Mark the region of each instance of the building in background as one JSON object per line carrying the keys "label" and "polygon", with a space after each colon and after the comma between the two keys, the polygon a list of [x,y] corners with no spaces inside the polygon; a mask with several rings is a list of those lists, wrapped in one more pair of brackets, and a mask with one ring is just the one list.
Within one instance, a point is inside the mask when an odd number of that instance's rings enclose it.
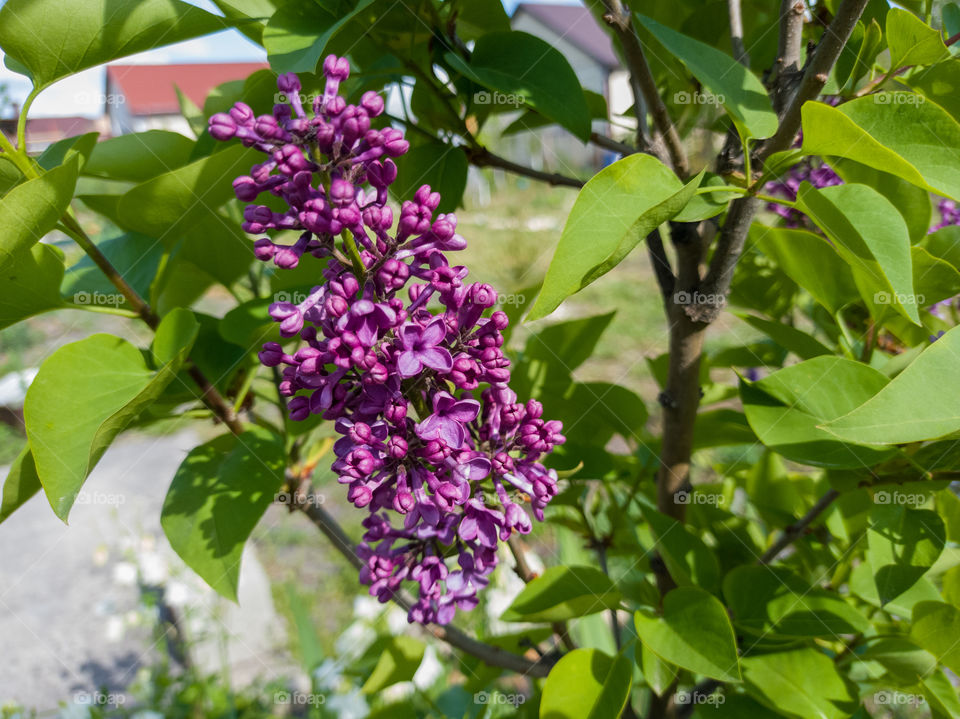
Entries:
{"label": "building in background", "polygon": [[105,111],[111,134],[116,135],[156,129],[166,129],[190,135],[188,124],[181,114],[177,89],[201,109],[207,96],[218,85],[231,81],[241,82],[252,73],[269,66],[265,63],[248,62],[241,63],[168,64],[164,65],[112,64],[107,67],[104,96]]}
{"label": "building in background", "polygon": [[[511,19],[512,29],[534,35],[546,41],[567,59],[584,88],[603,97],[608,107],[608,118],[594,120],[594,130],[603,134],[612,135],[609,120],[628,111],[633,102],[628,73],[623,67],[614,50],[611,38],[599,25],[595,16],[583,5],[519,3]],[[610,153],[592,145],[583,145],[562,128],[552,126],[519,134],[509,142],[511,158],[541,169],[572,174],[574,170],[599,168],[612,159]],[[630,135],[629,130],[622,130],[619,135]],[[632,122],[626,118],[625,125]]]}

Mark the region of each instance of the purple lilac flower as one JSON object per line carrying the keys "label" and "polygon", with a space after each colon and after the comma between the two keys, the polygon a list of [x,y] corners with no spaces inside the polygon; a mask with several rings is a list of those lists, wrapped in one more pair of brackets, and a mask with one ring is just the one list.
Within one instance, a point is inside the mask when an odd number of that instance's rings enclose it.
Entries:
{"label": "purple lilac flower", "polygon": [[[284,200],[287,210],[278,213],[265,204],[249,204],[244,211],[244,230],[256,236],[255,256],[286,270],[308,257],[318,258],[322,280],[301,303],[276,302],[268,310],[284,338],[299,338],[299,347],[288,349],[277,341],[265,344],[259,356],[264,366],[283,367],[280,388],[293,421],[316,414],[333,421],[340,438],[335,444],[333,467],[353,504],[368,511],[358,552],[364,562],[359,578],[381,602],[388,601],[404,582],[415,583],[419,594],[409,613],[410,622],[450,622],[457,609],[472,609],[497,562],[497,542],[532,529],[525,502],[538,520],[557,489],[557,475],[539,461],[564,439],[560,422],[542,420],[542,406],[533,399],[521,404],[510,387],[510,363],[502,350],[508,318],[503,311],[490,312],[498,295],[489,285],[465,282],[467,268],[450,264],[445,253],[465,248],[453,214],[436,214],[441,196],[425,185],[400,207],[398,219],[387,202],[387,190],[398,174],[393,159],[407,152],[408,144],[395,128],[373,129],[371,120],[383,113],[384,101],[374,92],[365,92],[358,105],[348,105],[337,91],[350,72],[347,60],[330,55],[323,64],[327,85],[308,116],[300,98],[300,82],[294,73],[280,76],[277,87],[292,100],[275,106],[271,115],[256,116],[243,102],[210,118],[210,134],[220,141],[235,138],[266,153],[266,160],[233,182],[238,199],[252,203],[264,192]],[[264,233],[288,230],[300,233],[293,244],[282,245]]]}
{"label": "purple lilac flower", "polygon": [[[802,182],[807,181],[816,188],[820,188],[843,184],[843,180],[825,162],[814,166],[808,158],[792,168],[787,175],[777,182],[771,182],[766,185],[766,191],[771,195],[783,197],[792,202],[796,201],[799,188]],[[796,228],[808,227],[806,216],[798,210],[772,202],[767,204],[767,209],[775,213],[784,219],[785,227]]]}

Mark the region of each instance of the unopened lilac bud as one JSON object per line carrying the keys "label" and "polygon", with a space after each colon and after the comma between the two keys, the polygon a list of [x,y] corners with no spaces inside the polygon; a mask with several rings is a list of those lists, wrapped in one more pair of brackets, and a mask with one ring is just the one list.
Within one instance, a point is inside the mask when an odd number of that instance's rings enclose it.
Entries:
{"label": "unopened lilac bud", "polygon": [[209,118],[208,132],[217,140],[224,141],[234,137],[237,131],[237,125],[230,115],[223,113],[218,113]]}
{"label": "unopened lilac bud", "polygon": [[325,58],[323,66],[323,72],[327,78],[334,79],[341,82],[345,80],[349,77],[350,69],[347,59],[331,54]]}
{"label": "unopened lilac bud", "polygon": [[303,396],[300,396],[292,398],[288,404],[288,411],[290,419],[296,421],[303,421],[310,415],[310,411],[308,398]]}
{"label": "unopened lilac bud", "polygon": [[260,193],[260,188],[256,181],[251,176],[239,176],[233,182],[233,186],[236,197],[241,201],[248,202],[255,200]]}
{"label": "unopened lilac bud", "polygon": [[366,91],[361,98],[361,105],[371,117],[377,117],[384,111],[384,100],[379,94],[373,91]]}
{"label": "unopened lilac bud", "polygon": [[276,245],[268,238],[261,238],[254,242],[254,253],[257,259],[264,261],[272,259],[276,252]]}
{"label": "unopened lilac bud", "polygon": [[282,362],[284,354],[281,345],[275,342],[269,342],[264,344],[262,349],[258,356],[260,360],[265,366],[272,367],[278,366]]}
{"label": "unopened lilac bud", "polygon": [[253,123],[255,115],[252,109],[246,104],[242,102],[237,102],[229,111],[229,115],[237,124],[246,126]]}
{"label": "unopened lilac bud", "polygon": [[279,90],[284,93],[299,93],[301,89],[301,84],[298,76],[294,73],[285,73],[278,76],[277,81],[277,85]]}

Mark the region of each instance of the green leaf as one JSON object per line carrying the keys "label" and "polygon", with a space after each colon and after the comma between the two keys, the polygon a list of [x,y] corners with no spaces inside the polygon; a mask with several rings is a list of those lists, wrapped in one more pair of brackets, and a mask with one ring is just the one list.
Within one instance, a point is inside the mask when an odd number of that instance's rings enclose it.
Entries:
{"label": "green leaf", "polygon": [[840,634],[853,634],[865,632],[870,628],[870,622],[858,610],[838,594],[810,586],[802,579],[788,570],[775,567],[739,566],[724,577],[723,592],[736,624],[766,635],[802,637],[819,636],[831,639]]}
{"label": "green leaf", "polygon": [[505,621],[555,622],[579,617],[619,607],[621,597],[612,581],[599,569],[583,566],[559,566],[549,568],[540,576],[528,583],[501,617]]}
{"label": "green leaf", "polygon": [[957,640],[960,635],[960,609],[952,605],[942,602],[925,601],[919,603],[914,607],[910,634],[911,639],[930,652],[943,664],[954,672],[960,672],[960,644]]}
{"label": "green leaf", "polygon": [[937,493],[936,505],[937,511],[943,520],[945,526],[947,540],[954,542],[960,542],[960,498],[950,488]]}
{"label": "green leaf", "polygon": [[[715,556],[699,537],[690,531],[681,523],[645,505],[641,505],[642,512],[651,529],[655,542],[651,550],[657,551],[666,565],[671,577],[680,586],[698,586],[708,590],[718,587],[720,576],[720,568]],[[673,499],[678,502],[683,501],[686,497]]]}
{"label": "green leaf", "polygon": [[355,2],[330,2],[323,4],[293,0],[281,6],[272,16],[263,31],[263,44],[268,54],[268,59],[272,69],[277,73],[296,72],[314,73],[327,52],[327,46],[335,35],[364,9],[372,4],[373,0],[359,0]]}
{"label": "green leaf", "polygon": [[[179,87],[175,85],[174,88],[176,92],[181,114],[188,124],[195,138],[199,138],[203,136],[207,129],[207,121],[202,111],[188,96],[183,93]],[[196,143],[194,143],[194,148],[196,147]]]}
{"label": "green leaf", "polygon": [[426,184],[433,190],[441,194],[441,202],[437,209],[438,212],[451,213],[459,206],[466,186],[469,163],[462,149],[438,142],[432,142],[416,146],[407,153],[396,160],[398,171],[397,179],[390,187],[391,193],[400,201],[412,200],[414,195],[420,186]]}
{"label": "green leaf", "polygon": [[194,141],[176,132],[161,130],[149,130],[145,132],[121,135],[96,144],[82,174],[134,182],[141,182],[186,165],[194,146]]}
{"label": "green leaf", "polygon": [[950,52],[944,43],[941,31],[929,26],[911,12],[898,8],[892,8],[886,17],[886,34],[890,51],[891,69],[909,65],[930,65],[950,57]]}
{"label": "green leaf", "polygon": [[937,665],[936,657],[904,637],[890,637],[873,642],[858,656],[865,661],[875,661],[881,664],[896,681],[906,684],[912,684],[924,677],[930,676],[936,669]]}
{"label": "green leaf", "polygon": [[187,350],[192,347],[198,335],[200,325],[191,311],[183,308],[177,308],[166,315],[158,328],[154,337],[152,348],[153,355],[156,362],[162,365],[175,361],[181,355],[185,355]]}
{"label": "green leaf", "polygon": [[41,490],[41,484],[36,471],[33,456],[30,450],[29,444],[25,444],[18,456],[13,460],[2,489],[2,497],[0,497],[0,524],[4,521],[17,509]]}
{"label": "green leaf", "polygon": [[281,439],[260,428],[256,428],[238,435],[223,435],[193,449],[178,468],[165,499],[161,515],[161,525],[172,547],[188,566],[222,596],[236,601],[243,547],[255,526],[274,498],[284,479],[285,453]]}
{"label": "green leaf", "polygon": [[225,29],[231,26],[225,20],[180,0],[88,0],[66,6],[57,0],[8,0],[0,12],[0,44],[8,57],[20,62],[29,72],[37,88],[42,88],[63,77],[126,56]]}
{"label": "green leaf", "polygon": [[37,158],[37,163],[45,170],[51,170],[58,166],[65,164],[74,154],[79,155],[79,167],[84,167],[97,143],[98,132],[91,132],[82,135],[64,138],[48,146]]}
{"label": "green leaf", "polygon": [[544,40],[524,32],[511,31],[488,33],[477,39],[469,63],[453,52],[446,53],[445,59],[452,68],[482,86],[496,92],[515,96],[516,104],[527,103],[539,113],[564,127],[585,143],[591,132],[590,112],[581,90],[580,82],[564,55]]}
{"label": "green leaf", "polygon": [[738,125],[746,129],[750,136],[757,138],[765,138],[774,134],[778,125],[777,117],[763,84],[750,70],[739,63],[726,53],[674,30],[638,13],[637,19],[672,54],[681,60],[702,85],[714,95]]}
{"label": "green leaf", "polygon": [[[52,230],[66,210],[72,197],[78,171],[79,155],[74,155],[66,164],[16,186],[0,199],[0,227],[4,228],[0,241],[0,270],[4,269],[14,261],[15,257],[31,247]],[[0,12],[0,16],[8,9],[9,3]]]}
{"label": "green leaf", "polygon": [[821,425],[848,412],[882,390],[889,380],[878,371],[861,363],[838,357],[818,357],[780,370],[754,383],[741,381],[740,392],[748,422],[762,443],[787,458],[808,465],[842,468],[859,468],[873,465],[893,455],[895,450],[861,446],[852,442],[838,442],[835,435],[822,429]]}
{"label": "green leaf", "polygon": [[682,210],[693,195],[699,183],[699,177],[684,186],[670,170],[655,158],[639,153],[627,157],[605,168],[592,178],[580,192],[569,215],[539,295],[527,319],[539,319],[551,313],[567,297],[576,293],[614,267],[650,232]]}
{"label": "green leaf", "polygon": [[939,516],[932,510],[910,508],[903,505],[878,504],[871,513],[871,523],[867,532],[867,557],[874,579],[881,604],[886,604],[913,586],[935,563],[945,546],[945,527]]}
{"label": "green leaf", "polygon": [[501,0],[473,0],[459,4],[457,9],[456,26],[458,34],[466,41],[475,40],[486,34],[493,32],[505,32],[510,30],[510,20],[505,10]]}
{"label": "green leaf", "polygon": [[832,354],[831,350],[809,334],[789,325],[750,315],[740,313],[736,315],[746,323],[762,332],[783,348],[792,352],[802,359],[811,359],[815,357]]}
{"label": "green leaf", "polygon": [[662,696],[665,691],[672,685],[677,676],[677,667],[659,657],[645,645],[641,644],[639,658],[639,662],[642,674],[647,684],[658,696]]}
{"label": "green leaf", "polygon": [[596,649],[577,649],[564,655],[551,670],[544,685],[539,714],[540,719],[606,719],[620,716],[630,695],[632,673],[630,660],[621,654],[614,658]]}
{"label": "green leaf", "polygon": [[[164,250],[163,244],[156,239],[137,233],[128,233],[120,236],[96,242],[97,247],[107,258],[111,264],[141,297],[149,296],[151,284],[157,275]],[[67,269],[61,288],[61,295],[78,304],[85,304],[100,295],[108,295],[120,302],[119,306],[127,306],[126,299],[119,295],[114,285],[88,255],[83,255],[76,264]]]}
{"label": "green leaf", "polygon": [[[576,75],[566,58],[546,41],[524,32],[510,31],[488,33],[477,40],[469,64],[458,55],[448,51],[445,58],[452,68],[482,86],[506,96],[505,100],[516,106],[527,104],[546,118],[566,128],[584,142],[590,138],[590,111]],[[475,104],[497,103],[497,96],[488,94],[485,100],[475,96]]]}
{"label": "green leaf", "polygon": [[646,610],[640,610],[634,615],[637,632],[642,643],[663,659],[695,673],[723,681],[737,682],[741,680],[734,633],[724,606],[708,592],[695,587],[680,587],[670,591],[663,600],[663,616],[659,617]]}
{"label": "green leaf", "polygon": [[18,253],[11,263],[0,269],[0,330],[28,317],[65,306],[59,292],[64,270],[63,253],[56,247],[46,244],[36,244],[26,252]]}
{"label": "green leaf", "polygon": [[914,292],[909,232],[901,215],[893,204],[882,195],[866,185],[848,184],[818,189],[804,181],[798,192],[798,205],[833,241],[838,253],[848,262],[865,303],[879,319],[892,307],[914,323],[919,325],[918,299]]}
{"label": "green leaf", "polygon": [[960,59],[954,58],[933,65],[917,72],[912,72],[904,81],[913,89],[942,107],[956,120],[960,120]]}
{"label": "green leaf", "polygon": [[163,240],[169,245],[182,233],[188,230],[234,196],[230,178],[247,172],[257,159],[255,151],[237,145],[155,177],[132,188],[121,197],[118,208],[119,219],[126,228]]}
{"label": "green leaf", "polygon": [[893,174],[921,188],[956,199],[960,199],[960,125],[943,109],[931,102],[920,102],[910,93],[879,93],[847,102],[836,108],[817,102],[807,102],[802,109],[804,136],[802,151],[806,154],[844,157],[876,169]]}
{"label": "green leaf", "polygon": [[842,307],[857,299],[858,291],[849,267],[841,259],[836,250],[826,238],[805,230],[767,227],[756,223],[750,228],[750,240],[755,242],[762,252],[776,262],[780,269],[834,315]]}
{"label": "green leaf", "polygon": [[404,636],[396,636],[388,639],[382,648],[382,652],[374,669],[361,688],[365,694],[375,694],[387,687],[400,682],[412,680],[423,658],[426,646],[423,642],[413,638]]}
{"label": "green leaf", "polygon": [[960,327],[949,331],[926,349],[885,387],[862,399],[859,405],[850,409],[846,414],[823,424],[824,431],[843,439],[863,444],[897,444],[934,439],[960,430],[960,381],[955,381],[957,354],[960,349]]}
{"label": "green leaf", "polygon": [[829,719],[847,719],[858,705],[856,691],[839,673],[830,658],[813,648],[798,649],[742,658],[741,663],[748,692],[775,708],[778,712],[802,718]]}
{"label": "green leaf", "polygon": [[278,3],[273,0],[213,0],[214,4],[223,12],[224,16],[233,20],[243,20],[249,18],[255,19],[259,22],[246,22],[239,25],[238,29],[258,45],[263,45],[263,31],[269,18],[276,12]]}
{"label": "green leaf", "polygon": [[569,374],[583,364],[592,354],[600,338],[613,319],[615,312],[592,316],[550,325],[530,337],[527,341],[524,354],[526,360],[538,360],[548,363],[561,363],[564,374]]}
{"label": "green leaf", "polygon": [[25,424],[38,475],[54,512],[65,521],[85,479],[116,436],[142,411],[157,398],[174,377],[186,354],[186,349],[155,373],[149,370],[140,351],[121,338],[104,334],[97,334],[83,340],[63,346],[45,360],[26,394],[24,405]]}
{"label": "green leaf", "polygon": [[930,676],[922,679],[923,693],[930,706],[933,719],[960,719],[960,699],[954,686],[942,670],[938,669]]}
{"label": "green leaf", "polygon": [[921,240],[928,234],[931,223],[932,208],[929,193],[922,188],[914,186],[894,175],[876,170],[851,160],[836,158],[830,165],[848,185],[855,183],[868,185],[888,199],[898,210],[906,223],[912,244]]}

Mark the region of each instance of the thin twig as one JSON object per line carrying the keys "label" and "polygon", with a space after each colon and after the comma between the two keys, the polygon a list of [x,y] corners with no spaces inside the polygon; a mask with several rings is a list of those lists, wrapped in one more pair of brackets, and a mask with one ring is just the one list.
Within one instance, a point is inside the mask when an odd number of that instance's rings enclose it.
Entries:
{"label": "thin twig", "polygon": [[530,168],[497,155],[482,147],[462,147],[469,161],[479,167],[496,167],[523,176],[557,186],[563,186],[581,188],[585,183],[584,181],[558,173],[549,173]]}
{"label": "thin twig", "polygon": [[802,535],[812,522],[830,506],[839,496],[839,492],[833,488],[826,492],[801,519],[786,528],[780,538],[762,555],[758,561],[762,565],[768,564],[775,560],[780,553]]}
{"label": "thin twig", "polygon": [[749,56],[744,45],[743,36],[743,26],[740,0],[728,0],[728,10],[732,48],[734,57],[737,61],[745,66],[749,66]]}
{"label": "thin twig", "polygon": [[[436,638],[481,660],[489,665],[503,668],[531,677],[542,678],[547,676],[555,660],[548,655],[535,661],[473,638],[454,627],[429,624],[423,628]],[[356,553],[354,543],[331,515],[315,499],[316,495],[312,487],[308,485],[293,494],[294,498],[291,506],[303,512],[312,522],[331,542],[336,550],[358,570],[365,564]],[[391,600],[408,611],[412,605],[410,598],[397,592]]]}
{"label": "thin twig", "polygon": [[590,141],[602,148],[607,149],[625,156],[638,152],[637,148],[626,143],[620,142],[599,133],[592,132],[590,136]]}
{"label": "thin twig", "polygon": [[630,73],[651,113],[655,125],[666,145],[670,161],[676,174],[682,179],[688,175],[689,169],[687,156],[681,140],[667,108],[661,97],[654,77],[647,61],[639,39],[634,29],[630,11],[620,0],[604,0],[605,14],[604,19],[613,29],[619,39]]}
{"label": "thin twig", "polygon": [[773,153],[787,149],[793,144],[801,125],[801,111],[803,104],[817,97],[825,85],[833,68],[862,14],[869,0],[843,0],[833,20],[825,31],[805,70],[798,89],[785,107],[777,133],[763,144],[758,154],[758,159],[762,161]]}
{"label": "thin twig", "polygon": [[794,83],[800,76],[800,66],[805,7],[803,0],[782,0],[780,11],[780,28],[777,59],[772,72],[773,94],[774,107],[778,114],[782,112],[793,90]]}

